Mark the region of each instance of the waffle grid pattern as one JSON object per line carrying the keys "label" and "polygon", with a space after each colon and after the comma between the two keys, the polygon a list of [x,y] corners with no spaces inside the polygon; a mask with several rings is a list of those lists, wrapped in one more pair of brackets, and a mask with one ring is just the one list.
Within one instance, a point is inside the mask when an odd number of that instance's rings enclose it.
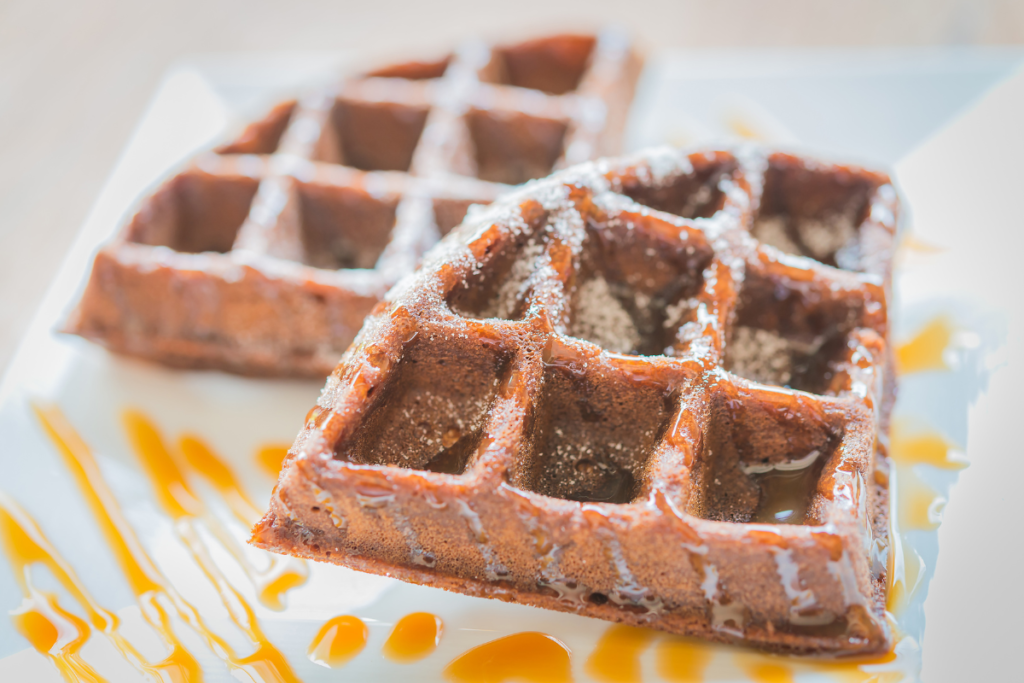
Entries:
{"label": "waffle grid pattern", "polygon": [[363,319],[391,285],[414,268],[425,251],[461,220],[472,204],[488,204],[511,185],[618,149],[640,64],[624,36],[609,29],[596,36],[560,35],[508,46],[471,42],[437,62],[410,62],[374,71],[295,101],[283,101],[231,143],[204,154],[148,197],[118,236],[99,253],[80,305],[70,316],[67,329],[118,351],[184,367],[214,367],[249,374],[327,376],[358,330]]}
{"label": "waffle grid pattern", "polygon": [[[530,185],[467,220],[426,257],[424,266],[380,303],[332,375],[285,464],[267,515],[253,533],[258,546],[453,590],[780,651],[804,653],[880,653],[892,643],[884,612],[888,556],[887,421],[894,391],[886,312],[898,200],[885,174],[748,149],[694,152],[654,151],[633,159],[586,164]],[[760,243],[754,235],[771,235],[782,227],[787,249],[816,253],[823,262]],[[850,233],[825,254],[820,229]],[[737,374],[761,373],[761,384]]]}

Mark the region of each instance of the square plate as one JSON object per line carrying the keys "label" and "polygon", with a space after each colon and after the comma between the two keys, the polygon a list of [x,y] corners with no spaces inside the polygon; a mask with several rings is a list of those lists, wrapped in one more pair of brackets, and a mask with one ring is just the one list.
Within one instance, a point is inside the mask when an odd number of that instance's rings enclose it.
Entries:
{"label": "square plate", "polygon": [[[470,648],[516,632],[540,631],[555,637],[572,653],[570,671],[576,680],[790,680],[871,680],[871,671],[891,671],[884,680],[916,680],[921,662],[925,594],[936,563],[940,510],[957,475],[947,464],[966,444],[969,405],[985,385],[990,353],[999,343],[1003,323],[994,303],[981,311],[961,297],[942,254],[927,246],[931,231],[921,228],[903,249],[897,277],[896,340],[921,339],[907,357],[932,359],[903,378],[895,420],[906,456],[897,470],[895,574],[901,596],[892,605],[900,638],[895,659],[887,663],[825,667],[701,644],[569,615],[452,594],[329,566],[276,561],[268,575],[269,555],[243,546],[245,507],[224,481],[187,468],[183,486],[155,489],[126,432],[125,410],[145,416],[171,448],[185,435],[197,435],[228,465],[248,499],[263,507],[274,480],[260,465],[261,448],[290,444],[319,391],[321,382],[246,379],[216,373],[174,371],[108,354],[96,346],[54,333],[85,279],[92,254],[144,191],[183,160],[278,98],[322,80],[346,63],[345,56],[259,55],[193,60],[169,71],[75,243],[0,387],[0,430],[7,446],[0,453],[1,490],[30,515],[97,602],[122,620],[119,630],[94,632],[82,650],[82,659],[110,680],[146,680],[122,654],[126,640],[146,662],[159,662],[175,639],[194,656],[207,681],[275,680],[252,666],[256,623],[270,645],[255,656],[282,657],[303,681],[336,680],[339,674],[359,680],[445,680],[445,665]],[[631,148],[660,143],[709,143],[722,138],[755,138],[876,165],[894,163],[1021,62],[1021,50],[882,51],[819,51],[681,52],[664,55],[649,66],[637,97],[629,137]],[[63,455],[47,436],[33,407],[57,405],[99,463],[96,475],[114,496],[105,503],[128,526],[137,563],[154,563],[171,596],[138,601],[121,567]],[[445,626],[437,649],[414,664],[399,664],[380,654],[396,620],[412,611],[439,615]],[[366,626],[367,644],[337,673],[308,659],[307,650],[325,621],[340,615],[357,615]],[[0,619],[0,678],[7,680],[61,680],[57,670],[18,633],[11,619]],[[55,594],[61,607],[82,618],[90,616],[49,571],[36,564],[30,571],[34,588]],[[276,612],[259,601],[256,587],[308,571],[308,582],[286,592],[287,609]],[[0,560],[0,607],[15,612],[24,598],[17,563]],[[159,611],[188,616],[193,605],[205,625],[197,630],[173,615],[171,630],[158,635]],[[73,635],[75,620],[65,617],[48,637],[62,645]],[[160,508],[161,495],[173,496],[184,512],[174,521]],[[928,216],[928,208],[911,203],[911,210]],[[944,468],[921,463],[931,456]]]}

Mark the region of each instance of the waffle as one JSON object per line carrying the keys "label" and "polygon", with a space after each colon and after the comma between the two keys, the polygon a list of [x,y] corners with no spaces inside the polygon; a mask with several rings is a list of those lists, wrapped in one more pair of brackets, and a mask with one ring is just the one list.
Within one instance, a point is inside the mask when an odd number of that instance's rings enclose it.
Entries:
{"label": "waffle", "polygon": [[413,270],[426,249],[461,221],[471,204],[487,204],[513,185],[601,155],[618,152],[640,64],[625,37],[611,30],[595,35],[558,35],[513,45],[467,44],[453,54],[435,62],[411,62],[371,71],[296,101],[282,102],[232,142],[196,158],[191,165],[159,186],[97,257],[80,303],[70,316],[65,329],[118,351],[181,367],[212,367],[245,374],[327,377],[373,307],[396,281]]}
{"label": "waffle", "polygon": [[[267,514],[254,530],[252,543],[263,548],[456,591],[782,652],[862,654],[884,651],[892,642],[884,614],[888,552],[887,425],[894,390],[886,311],[898,199],[885,174],[754,149],[686,152],[665,149],[624,160],[585,164],[533,183],[469,218],[433,250],[415,276],[402,282],[378,305],[328,381],[283,467]],[[758,234],[798,254],[756,240]]]}

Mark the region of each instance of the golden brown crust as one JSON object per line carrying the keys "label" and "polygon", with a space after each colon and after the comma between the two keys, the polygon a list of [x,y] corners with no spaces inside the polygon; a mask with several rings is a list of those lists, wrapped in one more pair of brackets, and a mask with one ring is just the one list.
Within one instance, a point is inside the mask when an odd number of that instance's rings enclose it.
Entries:
{"label": "golden brown crust", "polygon": [[[446,588],[771,650],[811,654],[865,654],[886,651],[892,639],[884,614],[887,508],[881,452],[893,389],[886,308],[897,199],[885,174],[745,148],[687,153],[668,149],[577,167],[528,185],[467,220],[428,255],[421,269],[388,292],[332,375],[283,467],[267,516],[255,528],[252,542],[262,547]],[[779,229],[779,222],[793,250],[815,250],[820,260],[785,254],[751,236]],[[846,230],[844,241],[820,230]]]}
{"label": "golden brown crust", "polygon": [[625,37],[611,30],[597,35],[558,35],[509,46],[487,46],[475,41],[437,62],[410,62],[372,71],[305,98],[278,103],[263,119],[248,126],[236,140],[199,156],[192,165],[157,188],[97,258],[81,300],[64,328],[117,351],[181,367],[217,368],[245,374],[325,377],[353,339],[364,317],[395,281],[412,270],[425,250],[460,222],[472,204],[487,204],[513,185],[571,164],[618,152],[640,63]]}

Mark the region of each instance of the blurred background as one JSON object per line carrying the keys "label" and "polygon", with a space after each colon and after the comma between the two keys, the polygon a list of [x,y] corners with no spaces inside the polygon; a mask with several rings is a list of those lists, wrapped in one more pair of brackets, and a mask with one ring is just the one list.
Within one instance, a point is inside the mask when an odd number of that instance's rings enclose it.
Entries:
{"label": "blurred background", "polygon": [[357,52],[368,61],[397,54],[434,54],[473,33],[495,36],[590,28],[611,22],[627,27],[650,55],[672,49],[734,48],[907,47],[1018,44],[1024,42],[1024,2],[1017,0],[865,0],[858,2],[811,0],[725,0],[701,2],[692,0],[553,2],[549,0],[519,0],[494,4],[468,0],[344,2],[321,0],[286,2],[263,0],[179,0],[164,2],[129,0],[0,0],[0,369],[5,368],[47,286],[169,64],[187,55],[262,51]]}

